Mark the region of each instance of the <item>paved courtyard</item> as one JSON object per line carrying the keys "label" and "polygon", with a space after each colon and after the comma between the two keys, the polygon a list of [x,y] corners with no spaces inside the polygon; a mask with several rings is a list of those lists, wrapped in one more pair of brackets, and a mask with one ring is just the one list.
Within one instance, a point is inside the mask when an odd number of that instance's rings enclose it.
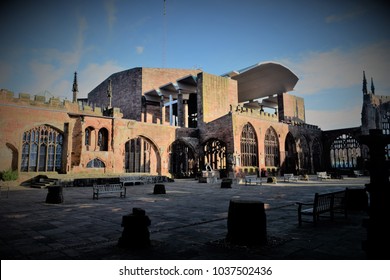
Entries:
{"label": "paved courtyard", "polygon": [[[155,195],[153,192],[154,184],[145,185],[127,186],[127,198],[120,198],[118,194],[104,194],[97,200],[92,200],[92,187],[68,187],[63,189],[64,202],[60,204],[45,204],[47,189],[35,189],[21,186],[11,187],[8,196],[3,189],[0,201],[0,254],[2,260],[11,259],[54,259],[58,260],[75,259],[102,259],[106,260],[133,259],[254,259],[287,260],[367,259],[361,245],[362,241],[366,239],[366,231],[362,226],[362,220],[367,217],[366,213],[361,211],[350,212],[347,220],[343,215],[336,215],[334,222],[323,218],[317,226],[305,224],[298,228],[296,201],[311,202],[316,191],[322,193],[350,188],[363,188],[369,181],[369,177],[351,178],[336,180],[317,181],[313,176],[309,181],[285,182],[280,177],[277,184],[265,183],[261,186],[234,184],[231,189],[222,189],[220,183],[212,184],[199,183],[192,179],[178,180],[165,184],[166,194]],[[233,245],[225,242],[229,201],[233,198],[257,200],[264,202],[266,209],[268,244],[263,246],[251,247]],[[130,214],[135,207],[144,209],[151,221],[150,230],[151,247],[144,249],[128,249],[117,247],[118,242],[123,230],[121,226],[122,216]]]}

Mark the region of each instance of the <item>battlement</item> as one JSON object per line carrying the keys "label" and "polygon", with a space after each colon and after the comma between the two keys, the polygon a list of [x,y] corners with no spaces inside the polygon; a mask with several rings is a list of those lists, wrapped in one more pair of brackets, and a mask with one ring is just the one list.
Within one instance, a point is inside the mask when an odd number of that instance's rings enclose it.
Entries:
{"label": "battlement", "polygon": [[0,89],[0,104],[7,104],[17,106],[29,106],[37,108],[57,110],[63,110],[69,113],[84,114],[100,116],[107,116],[107,113],[114,117],[122,118],[123,114],[121,113],[119,108],[113,108],[107,109],[96,106],[91,106],[81,102],[75,103],[68,100],[62,100],[57,97],[52,97],[47,100],[45,96],[37,95],[32,96],[28,93],[19,93],[19,97],[14,97],[14,92],[4,89]]}
{"label": "battlement", "polygon": [[242,106],[239,105],[233,108],[232,109],[232,113],[239,115],[243,115],[248,116],[259,118],[259,119],[264,120],[278,122],[278,116],[277,114],[273,114],[259,110],[256,110],[252,109]]}

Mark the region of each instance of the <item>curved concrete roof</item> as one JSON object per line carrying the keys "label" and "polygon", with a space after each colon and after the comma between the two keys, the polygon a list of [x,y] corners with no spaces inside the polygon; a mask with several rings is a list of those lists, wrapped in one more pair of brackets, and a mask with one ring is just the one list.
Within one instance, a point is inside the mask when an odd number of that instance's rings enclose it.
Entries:
{"label": "curved concrete roof", "polygon": [[231,72],[225,75],[238,81],[238,102],[243,102],[271,96],[275,94],[285,93],[293,90],[299,78],[290,70],[281,64],[271,62],[260,63],[236,72]]}

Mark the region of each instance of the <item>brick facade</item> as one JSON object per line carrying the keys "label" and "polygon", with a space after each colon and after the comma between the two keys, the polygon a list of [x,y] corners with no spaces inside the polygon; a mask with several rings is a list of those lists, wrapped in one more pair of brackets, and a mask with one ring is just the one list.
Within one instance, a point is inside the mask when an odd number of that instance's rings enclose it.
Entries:
{"label": "brick facade", "polygon": [[[304,170],[310,173],[325,170],[327,161],[323,160],[323,132],[317,127],[305,123],[303,99],[284,93],[278,96],[279,110],[273,114],[258,110],[246,108],[244,103],[238,103],[238,89],[236,80],[195,70],[148,68],[135,68],[113,74],[89,93],[87,103],[73,103],[53,98],[49,100],[38,96],[32,98],[26,93],[14,99],[12,91],[0,90],[0,154],[0,170],[14,169],[31,175],[51,172],[53,157],[60,168],[56,173],[78,174],[82,173],[121,174],[132,172],[144,172],[175,177],[179,171],[183,174],[195,174],[190,168],[203,168],[206,155],[205,145],[215,139],[224,146],[223,154],[216,150],[213,156],[224,157],[216,161],[227,161],[223,175],[231,176],[233,172],[247,172],[248,168],[259,170],[266,168],[275,170],[280,173]],[[251,152],[257,166],[243,166],[238,159],[243,152],[243,132],[245,127],[251,127],[253,140],[256,145],[256,152]],[[45,134],[44,129],[58,132],[63,138],[59,150],[54,151],[46,141],[52,137]],[[42,140],[28,141],[30,149],[35,149],[41,154],[33,154],[26,144],[25,133],[37,128],[41,129]],[[275,166],[266,163],[270,133],[277,152]],[[177,108],[173,117],[179,120],[170,126],[170,106],[163,107],[159,100],[167,100],[172,97]],[[112,84],[112,108],[108,108],[107,86],[110,79]],[[37,162],[38,166],[32,165],[26,160]],[[191,118],[193,127],[186,127]],[[188,162],[176,164],[184,158]],[[148,91],[150,95],[147,102],[145,95]],[[22,166],[32,170],[22,171]],[[286,147],[292,143],[292,151]],[[54,157],[58,154],[62,155],[60,159]],[[165,91],[168,84],[171,91]],[[40,148],[35,146],[39,142]]]}

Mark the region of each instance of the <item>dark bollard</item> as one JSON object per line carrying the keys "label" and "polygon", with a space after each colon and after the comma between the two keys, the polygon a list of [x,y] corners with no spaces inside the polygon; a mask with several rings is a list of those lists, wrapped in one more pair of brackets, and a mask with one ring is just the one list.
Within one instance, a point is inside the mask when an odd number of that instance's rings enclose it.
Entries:
{"label": "dark bollard", "polygon": [[165,185],[163,184],[155,184],[154,189],[153,195],[154,194],[166,194]]}
{"label": "dark bollard", "polygon": [[221,186],[221,188],[231,188],[232,186],[232,179],[222,179]]}
{"label": "dark bollard", "polygon": [[259,201],[245,200],[236,200],[232,199],[229,204],[228,219],[227,225],[228,227],[228,231],[226,239],[227,241],[237,245],[263,245],[267,243],[266,214],[265,215],[264,203]]}
{"label": "dark bollard", "polygon": [[347,209],[353,211],[367,211],[368,209],[368,197],[366,189],[347,189]]}
{"label": "dark bollard", "polygon": [[148,216],[145,215],[145,210],[138,208],[133,208],[133,213],[126,215],[122,217],[122,224],[123,230],[122,235],[119,239],[118,246],[124,248],[137,248],[135,249],[145,248],[150,246],[150,234],[148,228],[150,226],[151,222]]}
{"label": "dark bollard", "polygon": [[62,186],[48,186],[48,192],[46,198],[46,203],[55,204],[59,204],[63,202],[63,199]]}

